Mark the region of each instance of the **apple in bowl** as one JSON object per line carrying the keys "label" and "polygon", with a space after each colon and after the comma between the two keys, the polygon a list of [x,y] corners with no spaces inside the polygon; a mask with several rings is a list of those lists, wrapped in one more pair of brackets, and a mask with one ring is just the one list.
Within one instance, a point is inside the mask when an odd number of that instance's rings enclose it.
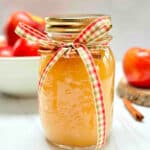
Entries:
{"label": "apple in bowl", "polygon": [[17,11],[12,14],[8,19],[5,25],[4,30],[4,36],[0,36],[0,78],[1,76],[0,83],[0,92],[5,93],[9,95],[25,97],[33,96],[37,95],[38,70],[38,64],[40,57],[38,53],[39,46],[37,43],[33,43],[25,40],[16,35],[14,31],[18,23],[21,22],[25,23],[43,32],[44,32],[44,25],[45,27],[44,19],[33,15],[27,12],[23,11]]}

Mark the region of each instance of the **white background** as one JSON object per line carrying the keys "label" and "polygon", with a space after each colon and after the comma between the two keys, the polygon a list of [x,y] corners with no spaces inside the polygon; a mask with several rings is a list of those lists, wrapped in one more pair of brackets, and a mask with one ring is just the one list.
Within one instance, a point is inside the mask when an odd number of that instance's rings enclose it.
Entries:
{"label": "white background", "polygon": [[112,34],[114,38],[112,42],[112,48],[114,52],[117,59],[121,59],[125,50],[133,46],[150,47],[150,11],[150,1],[148,0],[42,0],[32,0],[28,1],[22,0],[0,0],[0,31],[1,30],[8,16],[14,11],[24,9],[22,10],[27,10],[35,14],[43,16],[46,16],[54,14],[71,13],[100,13],[109,14],[112,16],[113,24],[113,29]]}

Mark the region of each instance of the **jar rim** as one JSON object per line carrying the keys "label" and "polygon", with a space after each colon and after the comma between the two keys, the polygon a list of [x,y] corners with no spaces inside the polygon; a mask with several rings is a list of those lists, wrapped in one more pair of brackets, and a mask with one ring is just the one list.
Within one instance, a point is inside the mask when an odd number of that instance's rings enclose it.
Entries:
{"label": "jar rim", "polygon": [[69,15],[64,15],[50,16],[45,18],[46,26],[46,31],[47,33],[51,32],[54,33],[52,32],[71,33],[78,33],[82,31],[82,29],[83,29],[94,20],[97,18],[102,17],[108,17],[110,19],[112,18],[108,15],[98,14],[71,14]]}

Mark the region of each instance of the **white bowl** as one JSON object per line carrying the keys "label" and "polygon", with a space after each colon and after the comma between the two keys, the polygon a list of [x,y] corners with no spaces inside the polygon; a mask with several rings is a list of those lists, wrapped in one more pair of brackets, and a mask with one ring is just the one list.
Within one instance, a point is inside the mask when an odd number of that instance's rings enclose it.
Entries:
{"label": "white bowl", "polygon": [[38,73],[38,64],[40,57],[8,57],[6,58],[0,57],[0,92],[11,95],[16,96],[22,96],[24,97],[33,96],[37,95],[37,91]]}

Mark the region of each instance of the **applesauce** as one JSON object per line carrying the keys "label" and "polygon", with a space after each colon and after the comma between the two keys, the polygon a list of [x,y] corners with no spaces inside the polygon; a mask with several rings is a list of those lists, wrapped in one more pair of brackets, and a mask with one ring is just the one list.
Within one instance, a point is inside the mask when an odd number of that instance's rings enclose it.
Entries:
{"label": "applesauce", "polygon": [[[96,113],[94,103],[93,96],[88,74],[83,63],[81,59],[77,54],[73,53],[68,57],[64,56],[59,59],[51,70],[49,70],[46,78],[41,90],[39,94],[39,107],[40,115],[45,134],[48,140],[49,141],[54,144],[67,146],[74,147],[86,147],[96,145],[97,138]],[[106,115],[106,134],[108,138],[112,123],[113,99],[114,91],[114,81],[115,63],[114,58],[112,52],[108,46],[100,46],[95,44],[88,47],[92,54],[95,62],[99,77],[100,77],[102,85],[104,100],[104,104]],[[45,67],[52,56],[53,52],[41,50],[40,49],[41,57],[39,73],[40,75]],[[61,37],[57,34],[58,35],[52,38],[58,41],[60,40],[68,42],[68,37]],[[73,39],[69,37],[71,42]],[[63,39],[67,38],[67,40]]]}

